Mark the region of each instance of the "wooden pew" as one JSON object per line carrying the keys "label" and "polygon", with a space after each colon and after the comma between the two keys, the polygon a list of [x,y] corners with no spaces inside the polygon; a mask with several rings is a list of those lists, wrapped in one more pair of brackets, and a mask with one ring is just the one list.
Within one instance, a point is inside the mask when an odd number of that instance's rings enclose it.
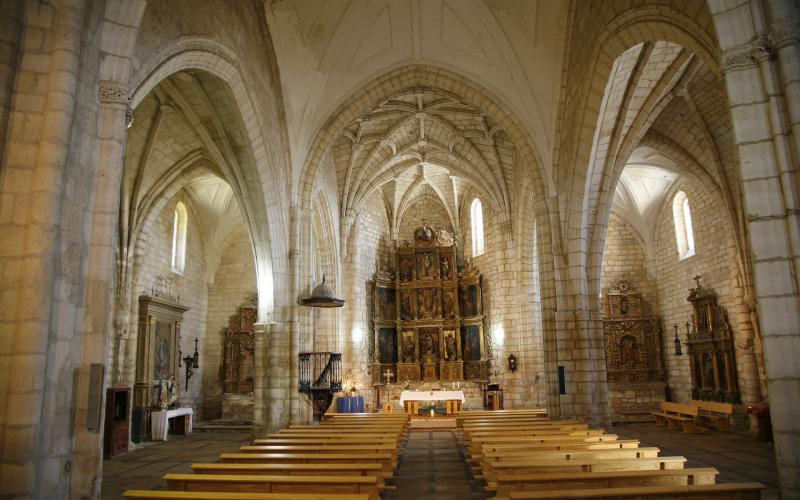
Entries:
{"label": "wooden pew", "polygon": [[600,471],[635,470],[683,469],[687,458],[680,456],[631,459],[599,460],[588,459],[578,460],[539,460],[518,458],[514,460],[493,461],[489,463],[490,480],[500,474],[512,474],[552,472],[585,472]]}
{"label": "wooden pew", "polygon": [[385,488],[385,479],[391,477],[391,472],[387,472],[381,463],[373,462],[354,462],[350,463],[315,463],[311,464],[289,463],[269,463],[265,464],[253,463],[196,463],[191,466],[194,474],[220,474],[269,475],[305,476],[310,475],[345,475],[350,476],[357,475],[378,477],[378,488]]}
{"label": "wooden pew", "polygon": [[648,458],[658,458],[660,450],[656,447],[647,447],[645,448],[594,450],[568,450],[538,451],[534,453],[529,450],[521,449],[498,449],[489,451],[484,450],[481,460],[481,465],[484,472],[496,470],[494,463],[512,462],[530,457],[538,461],[596,461]]}
{"label": "wooden pew", "polygon": [[128,490],[123,493],[123,498],[142,500],[369,500],[369,494],[333,494],[323,493],[319,494],[305,493],[300,494],[294,493],[252,493],[230,492],[197,492],[154,490]]}
{"label": "wooden pew", "polygon": [[339,436],[324,438],[286,436],[281,438],[255,439],[252,446],[267,446],[298,445],[303,446],[307,445],[322,446],[366,445],[375,444],[380,444],[393,445],[396,447],[398,443],[398,439],[386,439],[378,437],[352,437],[344,435]]}
{"label": "wooden pew", "polygon": [[381,497],[376,476],[300,476],[238,475],[192,474],[166,474],[164,477],[170,490],[177,491],[209,491],[232,492],[265,493],[334,493],[347,494],[360,493],[369,495],[370,500],[377,500]]}
{"label": "wooden pew", "polygon": [[698,407],[663,401],[661,404],[661,412],[650,412],[656,419],[656,426],[660,426],[667,425],[673,429],[682,427],[684,432],[688,433],[696,431],[696,421],[698,414]]}
{"label": "wooden pew", "polygon": [[264,445],[256,446],[250,445],[240,446],[240,452],[245,453],[267,454],[269,453],[292,454],[337,454],[341,453],[356,454],[389,453],[395,463],[396,462],[398,451],[397,443],[373,444],[361,444],[320,446],[316,444],[296,445]]}
{"label": "wooden pew", "polygon": [[596,431],[568,431],[560,433],[547,432],[543,433],[537,432],[533,432],[526,434],[511,435],[501,434],[470,436],[470,439],[464,439],[464,444],[469,448],[471,452],[476,453],[480,451],[482,445],[487,444],[519,443],[526,442],[540,442],[545,438],[556,438],[560,437],[567,438],[579,438],[584,437],[602,436],[604,431],[598,430]]}
{"label": "wooden pew", "polygon": [[397,458],[390,453],[322,453],[300,454],[268,453],[224,453],[219,455],[222,463],[278,463],[282,464],[299,463],[309,464],[314,463],[326,463],[324,464],[363,462],[367,461],[381,464],[385,472],[392,474],[397,465]]}
{"label": "wooden pew", "polygon": [[[525,450],[531,452],[531,456],[540,451],[577,450],[592,450],[615,449],[626,449],[639,448],[640,442],[637,440],[619,440],[615,441],[580,443],[560,443],[556,442],[540,443],[531,444],[525,447]],[[482,447],[475,453],[471,453],[471,458],[479,459],[482,455]]]}
{"label": "wooden pew", "polygon": [[733,405],[730,403],[724,403],[709,401],[691,400],[690,405],[698,407],[698,418],[706,419],[715,423],[719,431],[726,431],[730,430],[730,419],[733,413]]}
{"label": "wooden pew", "polygon": [[716,484],[688,485],[637,486],[633,487],[619,487],[592,489],[575,489],[510,492],[507,497],[511,500],[529,500],[574,498],[589,499],[616,499],[629,497],[636,499],[656,498],[661,499],[700,499],[755,500],[761,498],[761,490],[765,487],[759,483],[720,483]]}
{"label": "wooden pew", "polygon": [[628,470],[591,472],[562,473],[504,474],[498,474],[495,478],[487,487],[487,491],[495,491],[499,495],[505,495],[512,491],[521,491],[551,489],[588,489],[631,486],[658,485],[674,484],[681,485],[714,484],[718,471],[713,468],[688,468],[678,469],[632,471]]}

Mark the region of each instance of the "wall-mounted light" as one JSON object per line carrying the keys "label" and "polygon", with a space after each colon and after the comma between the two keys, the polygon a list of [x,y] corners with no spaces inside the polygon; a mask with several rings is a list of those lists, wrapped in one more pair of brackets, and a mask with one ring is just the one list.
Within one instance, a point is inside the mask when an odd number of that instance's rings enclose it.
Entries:
{"label": "wall-mounted light", "polygon": [[516,359],[516,358],[513,353],[509,355],[508,360],[508,368],[511,372],[515,372],[517,368]]}
{"label": "wall-mounted light", "polygon": [[682,351],[681,344],[678,334],[678,328],[677,322],[675,325],[674,323],[675,336],[674,340],[675,348],[675,355],[678,356],[682,355]]}

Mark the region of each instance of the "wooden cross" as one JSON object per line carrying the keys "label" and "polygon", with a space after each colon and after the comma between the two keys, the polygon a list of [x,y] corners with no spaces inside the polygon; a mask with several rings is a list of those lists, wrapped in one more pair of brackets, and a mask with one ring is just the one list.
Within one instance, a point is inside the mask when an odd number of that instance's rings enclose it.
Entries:
{"label": "wooden cross", "polygon": [[701,279],[701,275],[697,274],[699,275],[695,275],[692,279],[694,279],[696,282],[697,289],[699,289],[700,288],[699,281]]}

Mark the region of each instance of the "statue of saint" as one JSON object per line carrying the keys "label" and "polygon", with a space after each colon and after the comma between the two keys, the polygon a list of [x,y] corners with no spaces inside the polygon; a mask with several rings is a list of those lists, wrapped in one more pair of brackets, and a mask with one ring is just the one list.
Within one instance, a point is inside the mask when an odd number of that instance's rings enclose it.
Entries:
{"label": "statue of saint", "polygon": [[404,339],[403,352],[403,361],[406,363],[413,363],[415,359],[415,351],[414,340],[411,335],[407,335]]}
{"label": "statue of saint", "polygon": [[423,218],[423,225],[415,230],[414,235],[416,241],[423,243],[430,243],[433,239],[434,234],[432,228],[425,223]]}
{"label": "statue of saint", "polygon": [[425,355],[433,356],[435,351],[434,350],[434,346],[433,339],[429,333],[424,336],[423,341],[423,351]]}
{"label": "statue of saint", "polygon": [[165,410],[177,400],[177,390],[176,392],[174,377],[170,377],[169,379],[161,379],[160,384],[159,405],[163,412]]}
{"label": "statue of saint", "polygon": [[449,334],[445,337],[446,359],[449,360],[455,360],[456,356],[456,343],[454,335]]}

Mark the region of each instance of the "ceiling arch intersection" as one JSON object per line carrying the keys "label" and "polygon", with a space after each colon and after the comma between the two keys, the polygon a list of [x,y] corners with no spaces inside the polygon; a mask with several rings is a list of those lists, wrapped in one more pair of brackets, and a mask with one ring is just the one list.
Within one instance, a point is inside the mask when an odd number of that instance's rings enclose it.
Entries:
{"label": "ceiling arch intersection", "polygon": [[428,88],[415,88],[393,95],[357,117],[345,126],[333,148],[333,157],[336,168],[343,218],[351,221],[371,195],[388,183],[394,183],[394,189],[382,191],[393,226],[398,225],[405,209],[411,205],[423,186],[429,186],[443,204],[456,228],[458,187],[463,184],[474,186],[499,213],[510,215],[510,200],[508,186],[513,176],[513,168],[516,149],[498,123],[474,107],[445,92]]}

